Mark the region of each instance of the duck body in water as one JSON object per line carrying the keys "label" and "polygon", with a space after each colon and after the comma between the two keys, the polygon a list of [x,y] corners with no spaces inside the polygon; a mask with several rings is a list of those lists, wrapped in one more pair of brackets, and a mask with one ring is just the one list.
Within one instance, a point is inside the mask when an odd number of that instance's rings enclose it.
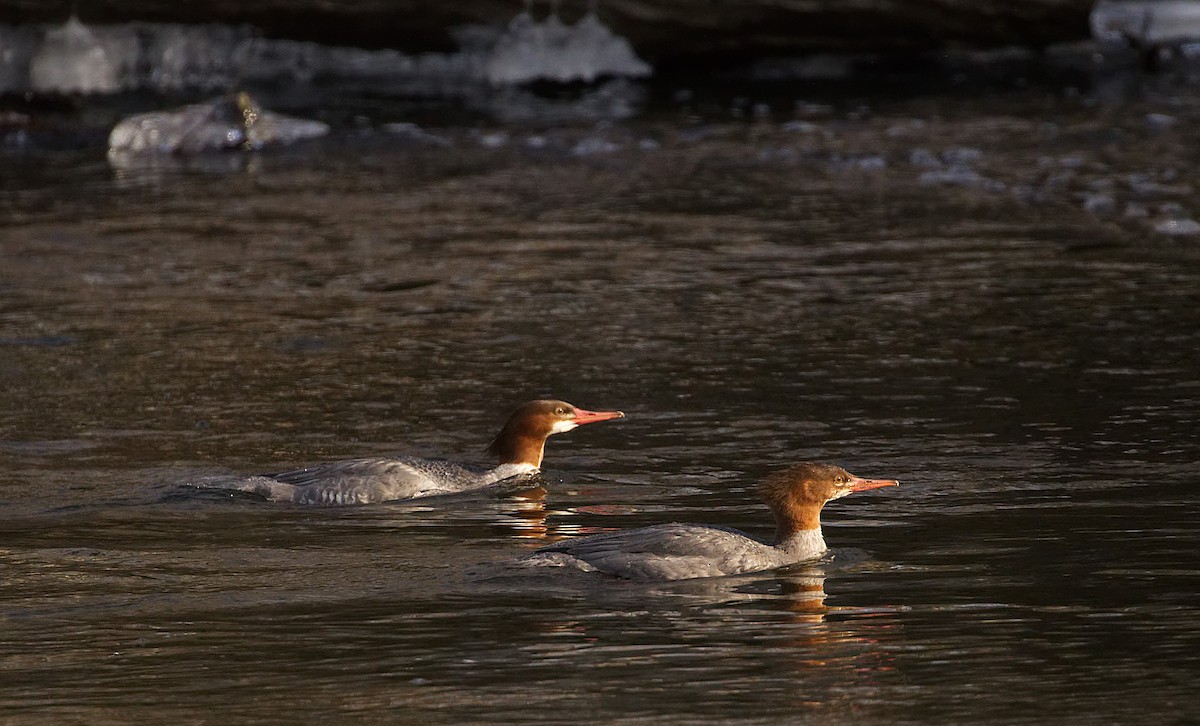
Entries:
{"label": "duck body in water", "polygon": [[507,479],[538,472],[543,461],[545,441],[551,435],[569,431],[581,425],[624,417],[620,411],[588,411],[559,400],[536,400],[525,404],[513,412],[488,448],[488,453],[500,461],[496,466],[476,466],[435,459],[406,456],[362,458],[327,463],[275,473],[245,477],[213,477],[193,483],[197,487],[243,491],[274,501],[321,505],[365,504],[457,493],[483,488]]}
{"label": "duck body in water", "polygon": [[855,492],[898,485],[897,481],[858,478],[838,466],[805,462],[768,476],[759,485],[760,492],[773,512],[776,522],[776,533],[772,542],[765,542],[734,529],[711,525],[671,523],[564,540],[542,548],[525,560],[531,564],[568,566],[634,580],[674,580],[750,573],[817,559],[828,550],[820,528],[820,511],[826,503]]}

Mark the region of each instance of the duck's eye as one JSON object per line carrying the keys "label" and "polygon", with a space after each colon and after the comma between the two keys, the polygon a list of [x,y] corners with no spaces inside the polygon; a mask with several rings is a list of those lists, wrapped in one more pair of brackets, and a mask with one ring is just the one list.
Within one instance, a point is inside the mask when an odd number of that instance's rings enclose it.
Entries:
{"label": "duck's eye", "polygon": [[845,476],[841,475],[838,475],[835,480],[837,484],[845,484],[847,480]]}
{"label": "duck's eye", "polygon": [[566,411],[563,407],[559,407],[555,409],[555,414],[561,416],[565,416],[567,412]]}

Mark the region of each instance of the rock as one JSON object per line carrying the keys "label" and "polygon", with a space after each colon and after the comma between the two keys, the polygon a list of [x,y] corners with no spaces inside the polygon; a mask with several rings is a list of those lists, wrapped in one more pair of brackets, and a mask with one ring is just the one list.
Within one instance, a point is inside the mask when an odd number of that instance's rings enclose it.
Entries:
{"label": "rock", "polygon": [[1193,0],[1100,0],[1092,10],[1089,20],[1093,36],[1102,42],[1117,43],[1128,43],[1138,46],[1159,46],[1185,42],[1200,39],[1200,5]]}
{"label": "rock", "polygon": [[55,93],[108,93],[121,90],[128,72],[124,66],[129,58],[133,57],[137,42],[131,30],[127,29],[104,33],[102,37],[88,28],[74,15],[66,23],[47,32],[30,63],[30,86],[33,91]]}
{"label": "rock", "polygon": [[109,136],[109,153],[158,154],[188,154],[227,149],[257,149],[269,144],[284,144],[325,135],[330,128],[322,122],[295,118],[263,110],[247,93],[234,93],[204,103],[185,106],[171,111],[161,111],[135,115],[124,119],[115,126]]}
{"label": "rock", "polygon": [[492,85],[512,85],[544,80],[565,83],[580,81],[590,83],[604,76],[641,77],[650,75],[651,67],[635,55],[627,40],[612,33],[593,12],[589,12],[574,25],[564,24],[555,13],[538,22],[529,12],[521,12],[509,23],[507,31],[497,39],[485,63],[484,75]]}
{"label": "rock", "polygon": [[[638,55],[655,65],[664,60],[687,62],[707,58],[744,58],[821,52],[844,53],[902,52],[960,47],[1040,46],[1087,39],[1093,0],[943,0],[933,7],[908,0],[851,0],[839,3],[799,3],[788,0],[751,0],[718,3],[699,0],[604,0],[598,6],[599,17],[613,32],[628,39]],[[459,47],[450,30],[470,23],[504,28],[519,10],[522,3],[473,0],[439,3],[414,0],[208,0],[202,3],[182,3],[172,0],[109,0],[97,3],[74,3],[67,0],[0,0],[0,17],[9,23],[59,23],[77,6],[85,23],[174,22],[256,26],[265,37],[315,41],[334,46],[398,49],[406,53],[449,52]],[[586,3],[563,3],[564,22],[572,23],[585,14]],[[536,3],[536,10],[546,13],[546,3]]]}

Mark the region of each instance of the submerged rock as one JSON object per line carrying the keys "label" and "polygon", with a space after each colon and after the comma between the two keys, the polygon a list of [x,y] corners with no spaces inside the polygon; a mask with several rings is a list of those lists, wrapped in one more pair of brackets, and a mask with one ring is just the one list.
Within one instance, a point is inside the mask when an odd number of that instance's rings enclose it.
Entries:
{"label": "submerged rock", "polygon": [[1163,220],[1156,224],[1154,228],[1155,232],[1166,235],[1173,236],[1192,236],[1200,234],[1200,223],[1190,218],[1182,217],[1184,218],[1171,218]]}
{"label": "submerged rock", "polygon": [[187,154],[230,149],[257,149],[270,144],[285,144],[322,136],[328,133],[329,126],[322,122],[296,118],[264,110],[245,92],[223,96],[205,103],[190,105],[175,110],[145,113],[126,118],[115,126],[109,136],[109,153],[124,153]]}
{"label": "submerged rock", "polygon": [[438,135],[425,130],[416,124],[409,122],[395,122],[383,124],[383,129],[389,133],[425,145],[443,147],[449,147],[453,145],[453,141],[447,137]]}

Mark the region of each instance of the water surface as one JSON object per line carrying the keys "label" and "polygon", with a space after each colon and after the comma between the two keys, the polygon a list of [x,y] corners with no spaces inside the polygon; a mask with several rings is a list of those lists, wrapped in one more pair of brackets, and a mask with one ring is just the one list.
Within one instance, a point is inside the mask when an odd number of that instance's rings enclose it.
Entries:
{"label": "water surface", "polygon": [[[1195,215],[1197,99],[1184,91],[1115,101],[1033,90],[992,100],[947,97],[772,107],[767,115],[683,102],[625,123],[532,128],[479,122],[433,127],[450,145],[419,144],[360,124],[318,144],[250,157],[114,169],[96,144],[5,151],[0,289],[0,715],[17,723],[239,722],[544,721],[911,723],[943,722],[1176,723],[1200,718],[1193,695],[1200,671],[1197,460],[1200,240],[1155,228]],[[655,585],[524,570],[512,563],[547,539],[671,520],[731,525],[766,537],[772,525],[752,486],[765,471],[805,458],[838,462],[859,475],[901,479],[902,487],[836,501],[823,516],[832,555],[820,563],[736,578]],[[476,458],[513,405],[549,394],[589,408],[623,408],[629,418],[552,438],[541,488],[352,508],[304,508],[182,490],[177,484],[198,473],[262,470],[389,451]]]}

